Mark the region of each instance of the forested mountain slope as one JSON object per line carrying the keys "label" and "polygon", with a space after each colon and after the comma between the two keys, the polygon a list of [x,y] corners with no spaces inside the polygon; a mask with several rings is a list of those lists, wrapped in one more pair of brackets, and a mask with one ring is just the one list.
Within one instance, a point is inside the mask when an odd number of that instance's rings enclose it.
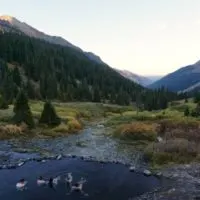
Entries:
{"label": "forested mountain slope", "polygon": [[[103,101],[125,105],[129,104],[130,102],[139,101],[141,105],[148,107],[150,109],[157,109],[164,106],[167,102],[177,96],[164,90],[152,91],[145,89],[141,86],[123,77],[114,70],[105,64],[99,64],[90,59],[81,52],[69,47],[65,47],[58,45],[51,44],[47,42],[19,34],[5,33],[0,33],[0,57],[3,61],[1,65],[1,89],[3,94],[7,93],[7,101],[11,101],[15,96],[19,88],[23,87],[27,92],[30,98],[41,99],[59,99],[63,101],[93,101],[98,102]],[[11,69],[4,64],[9,62],[13,67]]]}
{"label": "forested mountain slope", "polygon": [[92,94],[99,93],[95,96],[99,96],[103,99],[111,99],[115,100],[115,96],[120,92],[128,99],[135,99],[137,93],[141,92],[144,88],[128,80],[121,76],[111,68],[104,64],[98,64],[88,59],[85,55],[78,51],[69,47],[63,47],[58,45],[54,45],[46,42],[25,36],[16,34],[9,34],[0,34],[0,58],[8,63],[12,63],[23,69],[27,77],[40,85],[40,90],[41,98],[47,98],[54,99],[58,98],[69,100],[92,100]]}
{"label": "forested mountain slope", "polygon": [[103,63],[103,62],[100,57],[91,52],[86,52],[84,51],[80,48],[71,43],[65,39],[59,36],[52,36],[42,32],[33,27],[28,24],[24,22],[22,22],[14,17],[7,15],[2,15],[4,16],[0,16],[0,30],[2,30],[4,32],[11,32],[26,35],[34,38],[43,40],[53,44],[55,44],[63,46],[70,47],[77,50],[84,54],[90,59],[98,63]]}
{"label": "forested mountain slope", "polygon": [[149,87],[153,89],[163,87],[165,87],[172,91],[176,91],[175,92],[186,90],[187,88],[191,88],[200,82],[200,61],[198,62],[195,63],[195,64],[184,67],[181,68],[172,73],[171,73],[150,85]]}

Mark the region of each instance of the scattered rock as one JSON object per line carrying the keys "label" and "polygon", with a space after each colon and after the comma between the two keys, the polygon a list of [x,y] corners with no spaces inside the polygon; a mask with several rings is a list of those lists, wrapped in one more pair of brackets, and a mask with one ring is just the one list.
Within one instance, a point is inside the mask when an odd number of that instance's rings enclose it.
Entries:
{"label": "scattered rock", "polygon": [[151,171],[147,170],[144,170],[143,173],[144,175],[149,176],[152,174]]}
{"label": "scattered rock", "polygon": [[1,168],[2,169],[6,169],[8,167],[6,165],[2,165]]}
{"label": "scattered rock", "polygon": [[186,168],[190,168],[192,166],[190,164],[186,164],[185,167]]}
{"label": "scattered rock", "polygon": [[7,169],[16,169],[17,167],[18,166],[14,165],[11,164],[7,166]]}
{"label": "scattered rock", "polygon": [[24,162],[20,162],[19,164],[18,162],[18,167],[20,167],[26,163]]}
{"label": "scattered rock", "polygon": [[47,159],[52,160],[56,159],[56,156],[51,155],[53,156],[48,156]]}
{"label": "scattered rock", "polygon": [[59,160],[63,159],[62,158],[62,155],[58,155],[56,159]]}
{"label": "scattered rock", "polygon": [[136,170],[135,166],[130,166],[129,169],[130,172],[134,172]]}
{"label": "scattered rock", "polygon": [[44,159],[40,162],[45,163],[47,161]]}
{"label": "scattered rock", "polygon": [[42,158],[35,158],[34,160],[38,162],[41,162],[42,160]]}
{"label": "scattered rock", "polygon": [[162,173],[161,172],[158,172],[154,175],[158,177],[162,176]]}
{"label": "scattered rock", "polygon": [[80,159],[83,160],[86,158],[83,156],[81,156]]}
{"label": "scattered rock", "polygon": [[168,194],[175,192],[176,189],[175,188],[171,188],[173,189],[168,190]]}
{"label": "scattered rock", "polygon": [[163,140],[163,138],[159,136],[158,135],[157,140],[158,142],[162,142]]}

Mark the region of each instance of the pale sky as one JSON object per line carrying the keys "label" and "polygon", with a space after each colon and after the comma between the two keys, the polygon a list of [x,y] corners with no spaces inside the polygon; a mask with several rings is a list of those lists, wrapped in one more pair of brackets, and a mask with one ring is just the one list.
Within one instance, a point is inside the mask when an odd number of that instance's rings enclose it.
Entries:
{"label": "pale sky", "polygon": [[200,0],[0,0],[0,15],[5,14],[13,16],[48,34],[61,36],[72,43],[87,51],[91,51],[98,55],[108,64],[112,67],[129,70],[142,75],[163,75],[171,72],[185,65],[192,64],[200,59]]}

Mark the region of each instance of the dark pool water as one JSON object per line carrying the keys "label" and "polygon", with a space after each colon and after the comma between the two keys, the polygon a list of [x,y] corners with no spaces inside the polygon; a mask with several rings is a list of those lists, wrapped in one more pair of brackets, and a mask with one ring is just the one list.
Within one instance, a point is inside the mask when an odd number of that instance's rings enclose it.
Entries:
{"label": "dark pool water", "polygon": [[[0,200],[67,200],[76,200],[80,199],[97,200],[127,200],[129,199],[150,191],[161,185],[163,180],[157,178],[152,176],[151,177],[147,177],[139,173],[131,173],[126,166],[119,164],[101,164],[97,162],[88,162],[77,159],[66,159],[62,160],[52,160],[45,163],[37,162],[29,162],[20,168],[9,170],[0,170]],[[87,181],[84,185],[83,190],[90,196],[84,196],[76,192],[69,195],[67,195],[68,191],[65,182],[61,179],[60,183],[54,190],[48,187],[38,187],[36,183],[37,177],[41,175],[45,178],[54,177],[61,175],[63,178],[68,172],[72,172],[74,182],[78,181],[83,176]],[[24,178],[28,181],[27,190],[22,192],[16,190],[15,186],[17,181],[22,178]]]}

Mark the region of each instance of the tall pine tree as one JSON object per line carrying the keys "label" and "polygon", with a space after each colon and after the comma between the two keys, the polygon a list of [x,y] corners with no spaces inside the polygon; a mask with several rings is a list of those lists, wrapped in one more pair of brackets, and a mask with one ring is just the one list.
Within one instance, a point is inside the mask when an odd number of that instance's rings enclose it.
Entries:
{"label": "tall pine tree", "polygon": [[28,104],[28,100],[26,95],[24,91],[22,90],[18,93],[15,104],[14,105],[14,110],[13,108],[14,113],[13,122],[17,124],[19,124],[23,122],[27,124],[30,128],[33,128],[35,124],[34,123],[33,117],[29,106]]}
{"label": "tall pine tree", "polygon": [[50,126],[56,126],[60,124],[61,123],[61,119],[57,116],[56,112],[52,104],[48,101],[44,104],[44,106],[39,122],[42,124],[46,124]]}

